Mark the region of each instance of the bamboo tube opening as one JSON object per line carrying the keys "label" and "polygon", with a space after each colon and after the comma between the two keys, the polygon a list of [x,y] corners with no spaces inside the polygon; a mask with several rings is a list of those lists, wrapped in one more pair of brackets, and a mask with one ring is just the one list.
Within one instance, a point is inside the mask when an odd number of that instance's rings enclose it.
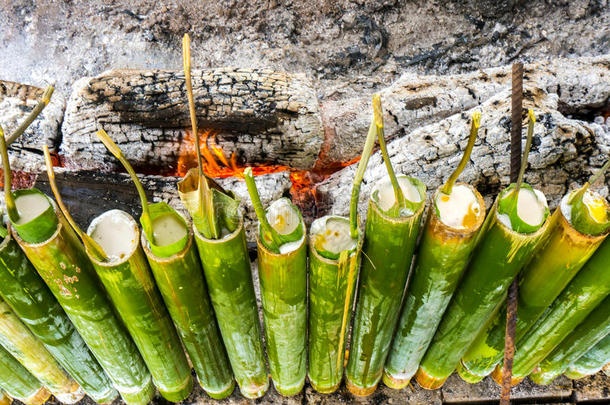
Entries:
{"label": "bamboo tube opening", "polygon": [[[65,221],[62,214],[57,211],[57,206],[54,200],[49,198],[49,202],[50,202],[54,212],[57,215],[58,223],[56,228],[52,235],[47,239],[43,241],[31,243],[26,241],[20,236],[18,231],[12,223],[7,224],[10,231],[9,234],[19,245],[36,248],[47,244],[59,236],[62,226],[66,226]],[[4,238],[4,242],[8,240],[8,236]],[[68,230],[72,230],[71,229],[68,225]]]}
{"label": "bamboo tube opening", "polygon": [[[306,238],[306,228],[299,211],[287,198],[281,198],[271,203],[265,214],[268,221],[272,228],[282,236],[293,235],[297,237],[298,233],[302,234],[300,238],[291,242],[285,242],[279,246],[279,254],[286,254],[298,250],[303,244]],[[257,240],[261,233],[260,224]]]}
{"label": "bamboo tube opening", "polygon": [[[532,227],[538,227],[542,225],[545,219],[545,214],[548,209],[548,203],[544,194],[539,190],[533,188],[521,187],[518,192],[517,201],[517,217],[526,224]],[[512,223],[509,213],[497,212],[497,217],[499,221],[509,229],[514,230],[516,225]],[[506,189],[500,196],[499,200],[510,200],[515,190],[514,188]],[[502,211],[500,206],[499,211]]]}
{"label": "bamboo tube opening", "polygon": [[87,232],[102,248],[108,257],[108,261],[102,262],[92,257],[96,264],[103,266],[115,266],[126,261],[133,255],[137,248],[140,235],[139,227],[134,219],[128,213],[115,209],[106,212],[93,219],[87,231]]}
{"label": "bamboo tube opening", "polygon": [[[455,238],[461,238],[466,237],[477,231],[483,223],[485,216],[485,204],[483,199],[479,192],[473,187],[464,183],[456,183],[453,188],[453,193],[457,189],[468,189],[472,195],[475,202],[467,197],[460,202],[462,210],[461,226],[459,222],[460,218],[454,214],[447,214],[454,217],[455,221],[449,221],[456,223],[457,227],[453,227],[442,220],[442,213],[438,208],[436,202],[446,195],[442,191],[442,186],[437,189],[433,198],[435,209],[431,209],[429,229],[440,228],[434,233],[442,236],[446,241]],[[451,209],[451,204],[443,208],[446,209]]]}
{"label": "bamboo tube opening", "polygon": [[358,238],[352,238],[350,231],[350,224],[348,219],[343,217],[330,215],[314,220],[311,226],[311,231],[310,240],[315,252],[334,263],[336,261],[330,257],[339,256],[342,251],[351,251],[350,256],[354,253],[358,243]]}
{"label": "bamboo tube opening", "polygon": [[[588,188],[583,194],[582,201],[587,210],[588,210],[589,216],[592,220],[599,224],[604,224],[608,222],[608,211],[610,210],[610,206],[604,197],[603,197],[596,192]],[[560,209],[562,215],[572,228],[573,227],[572,214],[573,203],[572,198],[579,190],[574,190],[563,197],[560,203],[559,209]]]}
{"label": "bamboo tube opening", "polygon": [[306,242],[307,230],[305,224],[301,222],[302,231],[302,235],[300,239],[296,241],[286,243],[280,246],[280,253],[276,253],[272,251],[265,246],[260,239],[260,234],[256,234],[257,244],[258,248],[263,250],[265,255],[271,257],[277,257],[290,255],[297,254],[299,250]]}
{"label": "bamboo tube opening", "polygon": [[[377,207],[382,211],[387,211],[396,205],[396,195],[391,180],[386,180],[376,184],[371,193],[371,198]],[[423,192],[418,186],[416,180],[404,175],[400,175],[397,179],[399,185],[406,200],[414,204],[418,204],[425,200],[425,191]],[[407,207],[404,213],[401,212],[401,216],[410,216],[415,213]]]}
{"label": "bamboo tube opening", "polygon": [[159,246],[167,246],[177,242],[184,238],[188,233],[187,228],[177,215],[177,214],[171,212],[154,218],[152,224],[153,236],[155,243]]}
{"label": "bamboo tube opening", "polygon": [[[146,256],[152,258],[156,261],[162,263],[167,263],[172,262],[178,260],[182,258],[187,254],[193,243],[193,235],[194,237],[193,226],[187,225],[185,230],[185,234],[181,237],[187,236],[187,242],[184,248],[179,252],[167,257],[161,257],[154,254],[151,249],[149,241],[148,241],[144,232],[141,232],[140,238],[142,247],[145,252]],[[186,224],[190,224],[180,213],[176,212],[176,215],[178,215],[184,220]],[[154,223],[153,228],[154,230]]]}
{"label": "bamboo tube opening", "polygon": [[48,197],[43,194],[35,193],[29,193],[27,194],[23,194],[16,197],[15,202],[19,217],[15,223],[19,225],[27,223],[38,217],[51,207]]}
{"label": "bamboo tube opening", "polygon": [[450,195],[443,192],[438,192],[435,194],[434,201],[435,210],[440,221],[447,226],[453,229],[460,230],[467,230],[476,226],[478,218],[485,213],[484,204],[481,204],[478,198],[476,190],[470,186],[463,183],[459,183],[453,186]]}
{"label": "bamboo tube opening", "polygon": [[209,238],[206,237],[201,233],[193,226],[193,231],[196,237],[204,241],[208,244],[221,244],[226,241],[234,238],[238,236],[241,231],[242,231],[244,226],[243,217],[240,216],[238,224],[235,230],[229,233],[227,229],[223,228],[221,237],[217,239]]}

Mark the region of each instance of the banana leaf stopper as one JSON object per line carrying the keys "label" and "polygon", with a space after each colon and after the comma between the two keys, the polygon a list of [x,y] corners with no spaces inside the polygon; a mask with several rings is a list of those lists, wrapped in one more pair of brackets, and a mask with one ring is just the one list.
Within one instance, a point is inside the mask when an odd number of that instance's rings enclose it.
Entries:
{"label": "banana leaf stopper", "polygon": [[273,202],[270,206],[267,211],[264,210],[260,198],[254,179],[251,166],[244,170],[244,175],[249,194],[256,214],[259,221],[259,233],[262,244],[268,249],[274,253],[286,253],[299,246],[293,243],[301,240],[304,235],[304,226],[302,217],[299,209],[287,198],[281,198]]}
{"label": "banana leaf stopper", "polygon": [[[192,218],[195,227],[199,233],[209,239],[218,239],[235,231],[239,225],[240,221],[239,201],[232,192],[224,190],[219,184],[206,176],[201,179],[196,167],[188,171],[186,176],[182,180],[177,183],[179,197]],[[200,192],[202,184],[205,184],[207,191],[202,195]],[[206,212],[205,207],[212,206],[211,213]]]}
{"label": "banana leaf stopper", "polygon": [[436,214],[440,221],[446,225],[455,229],[468,229],[476,225],[480,214],[484,207],[481,207],[474,190],[465,184],[454,185],[456,181],[468,162],[477,137],[481,116],[480,112],[474,112],[472,117],[471,128],[467,145],[464,151],[462,158],[457,167],[445,183],[435,194],[433,201]]}
{"label": "banana leaf stopper", "polygon": [[142,209],[142,214],[140,217],[141,224],[152,253],[158,257],[169,257],[182,251],[186,247],[188,240],[188,225],[182,216],[165,202],[149,204],[143,187],[132,167],[125,157],[120,149],[112,140],[104,130],[100,130],[96,134],[106,147],[122,164],[129,174],[137,189],[140,198]]}
{"label": "banana leaf stopper", "polygon": [[6,142],[2,128],[0,126],[0,152],[4,168],[4,187],[7,210],[9,219],[17,232],[22,239],[29,243],[40,243],[50,238],[56,230],[58,225],[58,221],[55,209],[49,197],[40,191],[34,188],[17,190],[12,193],[12,178]]}
{"label": "banana leaf stopper", "polygon": [[498,218],[513,231],[524,234],[536,232],[544,223],[550,213],[546,199],[543,193],[532,188],[529,184],[523,183],[523,178],[528,161],[528,157],[532,143],[535,120],[535,115],[532,109],[529,109],[528,114],[529,119],[528,124],[528,130],[526,144],[518,177],[517,182],[509,185],[506,189],[501,192],[498,202]]}
{"label": "banana leaf stopper", "polygon": [[397,177],[397,181],[404,196],[403,203],[403,207],[399,208],[391,182],[382,182],[376,185],[371,194],[374,202],[383,214],[392,217],[409,217],[419,210],[420,206],[425,204],[426,188],[425,184],[418,179],[408,176],[401,175]]}
{"label": "banana leaf stopper", "polygon": [[385,182],[378,184],[374,189],[372,193],[373,200],[384,214],[391,217],[407,217],[413,215],[425,201],[426,186],[420,181],[414,178],[405,176],[397,177],[390,160],[385,140],[383,116],[380,94],[373,94],[373,120],[375,124],[377,137],[385,166],[390,180],[389,184]]}
{"label": "banana leaf stopper", "polygon": [[600,177],[602,177],[610,165],[609,159],[600,170],[592,176],[580,189],[570,192],[567,197],[562,200],[561,207],[563,213],[575,229],[580,232],[589,235],[599,235],[607,232],[610,228],[610,220],[609,216],[610,206],[605,198],[590,189],[590,185],[594,184]]}
{"label": "banana leaf stopper", "polygon": [[183,40],[183,62],[190,117],[198,165],[196,169],[190,169],[184,179],[177,183],[179,196],[192,218],[194,225],[198,232],[208,239],[218,239],[235,231],[240,223],[239,200],[231,193],[226,191],[215,182],[204,175],[201,156],[198,127],[191,78],[190,37],[185,33]]}

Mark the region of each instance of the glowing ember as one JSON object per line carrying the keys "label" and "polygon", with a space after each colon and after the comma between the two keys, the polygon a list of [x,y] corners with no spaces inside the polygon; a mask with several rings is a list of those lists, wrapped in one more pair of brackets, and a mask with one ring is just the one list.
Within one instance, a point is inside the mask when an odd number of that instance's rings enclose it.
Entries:
{"label": "glowing ember", "polygon": [[[289,171],[292,184],[290,192],[293,202],[299,206],[303,212],[311,212],[315,210],[316,200],[316,184],[322,181],[330,175],[341,168],[358,162],[359,157],[335,167],[316,171],[298,170],[282,165],[262,165],[252,166],[254,176]],[[233,152],[228,160],[222,148],[215,142],[217,134],[209,130],[201,131],[200,142],[200,151],[202,158],[202,169],[206,175],[213,178],[242,177],[245,166],[238,163],[236,156]],[[186,130],[181,146],[175,175],[182,178],[190,168],[196,167],[197,161],[194,145],[194,136],[190,130]]]}

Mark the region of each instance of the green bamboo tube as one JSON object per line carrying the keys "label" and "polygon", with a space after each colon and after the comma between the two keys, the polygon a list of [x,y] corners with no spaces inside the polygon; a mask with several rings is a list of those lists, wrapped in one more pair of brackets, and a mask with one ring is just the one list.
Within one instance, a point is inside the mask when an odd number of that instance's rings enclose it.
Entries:
{"label": "green bamboo tube", "polygon": [[85,394],[78,384],[65,372],[45,347],[19,319],[6,303],[0,299],[0,344],[14,357],[52,393],[59,401],[70,404],[78,402]]}
{"label": "green bamboo tube", "polygon": [[196,242],[213,306],[235,378],[242,394],[248,398],[259,398],[265,394],[269,386],[269,382],[260,332],[258,313],[243,224],[243,218],[239,210],[239,202],[232,193],[225,190],[212,180],[204,175],[194,99],[191,80],[190,39],[187,33],[183,39],[183,61],[186,89],[194,143],[198,165],[189,171],[185,177],[178,183],[178,194],[193,220]]}
{"label": "green bamboo tube", "polygon": [[81,386],[92,399],[99,403],[111,402],[118,394],[101,367],[81,337],[77,332],[70,320],[14,239],[9,233],[0,244],[0,295],[28,328],[44,345],[60,364]]}
{"label": "green bamboo tube", "polygon": [[365,396],[373,393],[382,377],[384,364],[389,352],[393,333],[398,321],[400,304],[410,268],[417,239],[420,229],[426,200],[425,185],[418,180],[407,176],[399,176],[399,180],[408,181],[419,196],[419,201],[410,201],[412,209],[399,216],[390,216],[381,206],[379,193],[382,188],[391,186],[389,181],[378,185],[370,195],[363,249],[364,258],[360,274],[360,283],[348,363],[346,370],[346,384],[351,393],[360,396]]}
{"label": "green bamboo tube", "polygon": [[107,374],[127,404],[147,404],[153,398],[155,391],[150,375],[138,351],[108,300],[82,245],[70,227],[65,223],[65,219],[59,214],[59,224],[54,234],[46,241],[39,244],[26,242],[11,228],[12,235],[45,282]]}
{"label": "green bamboo tube", "polygon": [[538,384],[546,385],[553,381],[556,377],[562,374],[573,362],[579,358],[610,334],[610,298],[607,298],[591,312],[584,321],[579,324],[545,359],[538,364],[533,373],[529,376],[531,380]]}
{"label": "green bamboo tube", "polygon": [[601,370],[605,370],[606,366],[610,363],[610,333],[599,342],[596,345],[575,361],[565,370],[564,375],[571,379],[580,379],[595,374]]}
{"label": "green bamboo tube", "polygon": [[[291,396],[300,392],[304,385],[306,374],[307,304],[307,266],[306,229],[298,209],[286,199],[280,199],[271,205],[266,215],[278,205],[285,204],[297,213],[298,223],[295,230],[295,238],[301,237],[293,242],[284,243],[279,249],[285,248],[287,250],[272,251],[262,240],[262,226],[259,226],[259,233],[257,238],[258,254],[258,270],[262,301],[265,338],[272,381],[277,391],[283,396]],[[286,214],[281,211],[278,215]]]}
{"label": "green bamboo tube", "polygon": [[[589,235],[578,231],[567,220],[559,206],[552,215],[547,238],[543,241],[531,260],[524,268],[519,290],[518,307],[518,317],[516,326],[515,341],[519,341],[583,266],[603,241],[607,234]],[[477,382],[490,374],[503,357],[506,312],[504,308],[473,343],[463,357],[457,371],[466,382]]]}
{"label": "green bamboo tube", "polygon": [[259,319],[243,225],[242,219],[236,230],[220,239],[208,239],[195,230],[195,238],[214,310],[235,378],[243,395],[248,398],[258,398],[266,394],[269,384],[263,348]]}
{"label": "green bamboo tube", "polygon": [[189,226],[187,246],[182,251],[169,257],[162,258],[153,254],[143,232],[141,242],[157,284],[165,303],[197,374],[199,382],[204,389],[212,398],[221,399],[230,395],[234,389],[234,381],[224,346],[221,340],[201,269],[201,265],[196,248],[193,242],[193,231]]}
{"label": "green bamboo tube", "polygon": [[11,405],[12,401],[12,400],[1,388],[0,390],[0,405]]}
{"label": "green bamboo tube", "polygon": [[12,397],[28,405],[40,405],[44,404],[51,394],[37,379],[33,376],[8,352],[0,345],[0,389],[4,390]]}
{"label": "green bamboo tube", "polygon": [[[404,388],[415,374],[422,359],[430,343],[461,277],[475,245],[477,235],[483,223],[485,212],[485,205],[481,195],[472,187],[461,182],[476,196],[480,209],[463,229],[457,229],[442,223],[435,208],[431,208],[417,255],[412,277],[408,287],[403,310],[389,356],[386,362],[383,379],[387,386],[397,389]],[[443,188],[439,188],[435,194],[433,201],[436,201]],[[426,388],[429,388],[423,381],[419,384]]]}
{"label": "green bamboo tube", "polygon": [[[110,210],[95,218],[91,223],[87,232],[102,248],[111,259],[107,261],[99,260],[92,252],[86,251],[94,267],[111,300],[133,339],[152,375],[153,381],[163,397],[170,401],[176,402],[184,400],[192,391],[193,383],[188,363],[170,316],[154,283],[148,263],[140,244],[140,230],[134,219],[128,214],[119,210]],[[113,256],[104,238],[125,238],[127,245],[118,246],[122,251],[117,258]]]}
{"label": "green bamboo tube", "polygon": [[[194,366],[201,385],[213,398],[221,399],[230,395],[234,388],[234,382],[224,348],[220,339],[201,271],[201,267],[193,241],[193,234],[185,218],[164,202],[149,204],[145,190],[133,168],[120,149],[103,129],[95,133],[106,147],[123,165],[132,179],[140,197],[142,212],[140,219],[142,227],[141,243],[166,306]],[[156,302],[156,292],[149,281],[150,277],[140,272],[131,270],[140,280],[147,296],[154,298],[148,308],[158,318],[165,317],[164,307]],[[169,387],[171,398],[176,398],[180,389],[176,387],[176,376],[157,374],[153,371],[153,376],[162,386]],[[144,349],[141,342],[140,349],[150,354],[144,356],[152,370],[151,361],[157,362],[156,367],[162,366],[165,356],[175,353],[170,350],[163,354],[155,354],[150,345]],[[167,330],[164,320],[156,322],[166,334],[166,341],[149,343],[163,347],[164,343],[173,348],[175,344]],[[94,243],[87,242],[98,261],[109,262],[110,251],[101,256]],[[121,248],[121,254],[128,256],[134,254]],[[120,235],[123,230],[117,229],[112,232]],[[183,370],[181,366],[174,364],[176,370]],[[132,268],[136,268],[139,264],[134,261]],[[144,337],[140,337],[136,341],[144,342]],[[128,246],[131,241],[124,241]],[[128,308],[123,305],[123,312]],[[110,242],[110,248],[115,249]]]}
{"label": "green bamboo tube", "polygon": [[349,251],[343,250],[341,258],[328,258],[323,256],[316,247],[316,227],[324,229],[328,220],[348,222],[346,218],[334,216],[325,216],[314,221],[309,239],[310,277],[309,281],[310,291],[309,316],[309,364],[308,377],[313,388],[320,393],[330,393],[335,391],[339,386],[343,376],[347,331],[351,317],[351,313],[360,260],[361,238],[359,239],[355,248]]}
{"label": "green bamboo tube", "polygon": [[[597,266],[585,266],[574,278],[545,312],[523,337],[517,341],[517,349],[515,353],[513,367],[513,382],[517,383],[530,374],[538,364],[554,350],[590,314],[600,305],[599,313],[595,313],[590,321],[594,325],[607,323],[610,312],[610,299],[603,301],[610,293],[610,270],[606,261]],[[494,379],[501,384],[502,378],[501,367],[497,367],[493,374]]]}
{"label": "green bamboo tube", "polygon": [[451,374],[468,348],[489,321],[504,300],[510,284],[530,258],[535,248],[546,234],[550,222],[544,196],[541,201],[544,214],[541,218],[542,222],[533,227],[533,232],[518,232],[514,229],[515,221],[504,222],[498,210],[498,201],[505,201],[514,195],[515,183],[501,192],[488,217],[484,232],[481,235],[479,244],[461,282],[455,293],[451,302],[419,367],[416,377],[421,385],[425,382],[434,387],[440,387]]}

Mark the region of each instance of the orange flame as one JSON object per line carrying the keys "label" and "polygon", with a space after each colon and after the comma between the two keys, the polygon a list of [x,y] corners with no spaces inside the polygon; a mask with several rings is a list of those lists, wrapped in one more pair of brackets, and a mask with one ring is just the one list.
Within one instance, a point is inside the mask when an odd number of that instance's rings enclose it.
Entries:
{"label": "orange flame", "polygon": [[[299,170],[283,165],[260,165],[252,166],[254,176],[288,171],[292,185],[290,191],[293,202],[303,210],[311,210],[316,205],[316,184],[327,178],[331,174],[343,167],[348,166],[359,161],[360,157],[347,161],[327,170],[314,172],[305,170]],[[224,151],[216,142],[216,134],[209,129],[201,132],[199,149],[202,157],[202,170],[208,176],[213,178],[242,177],[245,166],[238,164],[236,156],[233,152],[228,160]],[[197,159],[194,144],[194,136],[190,130],[186,130],[185,136],[180,146],[176,172],[176,176],[183,177],[189,169],[197,166]]]}
{"label": "orange flame", "polygon": [[[208,176],[213,178],[242,177],[245,166],[238,165],[236,156],[233,152],[228,160],[223,150],[215,141],[217,134],[209,130],[201,132],[200,141],[200,151],[202,158],[202,171]],[[189,169],[196,166],[197,159],[194,147],[194,137],[190,130],[186,130],[186,134],[180,146],[180,152],[177,164],[176,176],[183,177],[187,173]],[[254,176],[264,174],[281,172],[290,170],[289,166],[277,165],[259,165],[252,167]]]}

